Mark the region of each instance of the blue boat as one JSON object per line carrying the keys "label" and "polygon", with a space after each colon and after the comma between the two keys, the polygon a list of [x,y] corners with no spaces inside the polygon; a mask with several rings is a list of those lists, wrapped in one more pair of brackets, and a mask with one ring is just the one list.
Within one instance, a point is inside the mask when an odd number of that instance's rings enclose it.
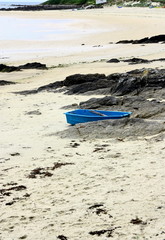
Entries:
{"label": "blue boat", "polygon": [[131,112],[127,112],[113,111],[111,111],[95,110],[89,109],[78,109],[64,113],[66,116],[67,123],[72,124],[70,125],[75,125],[75,124],[88,122],[95,121],[103,120],[114,119],[118,119],[126,117],[129,117],[131,114]]}

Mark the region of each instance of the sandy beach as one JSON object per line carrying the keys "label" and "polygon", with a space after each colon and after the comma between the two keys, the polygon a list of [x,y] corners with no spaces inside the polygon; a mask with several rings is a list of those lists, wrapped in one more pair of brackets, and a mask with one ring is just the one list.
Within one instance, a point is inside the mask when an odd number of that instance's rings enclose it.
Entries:
{"label": "sandy beach", "polygon": [[[104,97],[97,94],[83,94],[67,95],[62,91],[55,92],[43,91],[36,94],[22,95],[17,92],[35,89],[53,82],[62,81],[69,75],[78,74],[92,74],[96,73],[108,75],[114,73],[125,73],[132,70],[145,68],[164,69],[164,62],[158,61],[147,64],[143,63],[135,66],[122,61],[118,63],[107,63],[108,59],[117,58],[122,60],[134,57],[150,60],[164,58],[165,50],[165,44],[114,44],[118,41],[126,39],[139,39],[164,34],[165,24],[164,18],[165,8],[128,8],[106,7],[102,9],[28,12],[1,12],[0,17],[25,21],[47,21],[43,28],[44,39],[38,34],[35,39],[29,35],[29,39],[15,39],[11,36],[5,39],[0,38],[0,59],[2,64],[18,66],[30,62],[39,62],[48,66],[47,70],[30,69],[12,72],[0,72],[0,80],[9,81],[17,84],[0,86],[0,167],[1,171],[0,176],[0,240],[32,239],[39,240],[81,240],[104,240],[108,239],[121,240],[146,239],[161,240],[165,239],[165,205],[164,201],[165,191],[165,177],[164,173],[165,147],[164,133],[153,135],[143,135],[135,138],[108,137],[95,137],[92,133],[87,137],[72,135],[74,127],[67,124],[64,113],[66,111],[65,106],[73,104],[73,110],[75,105],[94,97]],[[66,20],[58,23],[54,20]],[[51,34],[46,33],[47,26]],[[58,28],[61,32],[57,34]]]}

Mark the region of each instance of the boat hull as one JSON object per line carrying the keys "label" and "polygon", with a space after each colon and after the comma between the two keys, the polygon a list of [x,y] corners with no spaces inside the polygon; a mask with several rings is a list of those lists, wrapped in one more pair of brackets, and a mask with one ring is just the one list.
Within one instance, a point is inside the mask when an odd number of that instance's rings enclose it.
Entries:
{"label": "boat hull", "polygon": [[64,113],[66,115],[66,119],[67,123],[72,124],[70,125],[75,125],[75,124],[88,122],[104,120],[113,119],[118,119],[126,117],[129,117],[131,114],[131,112],[127,112],[113,111],[93,110],[83,109],[78,109],[76,110]]}

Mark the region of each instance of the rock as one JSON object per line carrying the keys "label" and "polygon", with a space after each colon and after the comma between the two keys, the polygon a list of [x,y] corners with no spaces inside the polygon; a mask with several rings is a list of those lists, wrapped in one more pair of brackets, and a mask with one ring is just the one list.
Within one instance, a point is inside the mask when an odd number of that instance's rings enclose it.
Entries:
{"label": "rock", "polygon": [[13,66],[9,66],[2,64],[0,64],[0,72],[6,72],[19,71],[19,69],[17,67]]}
{"label": "rock", "polygon": [[83,109],[83,108],[86,109],[96,109],[103,108],[105,109],[107,105],[108,107],[111,106],[115,106],[115,107],[119,105],[121,105],[122,101],[122,99],[111,96],[105,96],[107,97],[99,98],[92,98],[85,102],[80,102],[79,107]]}
{"label": "rock", "polygon": [[94,91],[98,89],[107,88],[108,85],[109,87],[109,82],[111,82],[106,79],[101,79],[99,80],[98,80],[94,82],[89,82],[80,84],[70,87],[68,91],[65,93],[70,94],[76,94],[85,93],[89,91]]}
{"label": "rock", "polygon": [[121,61],[124,62],[128,62],[130,64],[140,64],[145,63],[143,64],[148,63],[159,61],[165,61],[165,58],[155,59],[150,60],[138,58],[133,57],[135,58],[121,60],[115,59],[108,60],[107,63],[117,63]]}
{"label": "rock", "polygon": [[35,94],[39,92],[36,90],[24,90],[26,91],[14,92],[16,94],[24,95]]}
{"label": "rock", "polygon": [[[129,94],[136,95],[142,94],[151,95],[153,98],[155,94],[159,95],[160,89],[164,89],[161,94],[165,96],[165,69],[148,69],[142,68],[144,69],[137,69],[130,71],[126,73],[119,73],[111,74],[107,76],[103,74],[77,74],[69,76],[63,81],[54,82],[34,90],[25,91],[20,93],[25,95],[40,92],[44,90],[57,92],[58,91],[63,91],[68,94],[107,94],[112,94],[118,96]],[[158,91],[158,93],[155,92]]]}
{"label": "rock", "polygon": [[97,80],[104,79],[106,78],[105,74],[101,74],[95,73],[97,74],[77,74],[66,77],[67,78],[63,81],[63,85],[69,87],[67,86],[77,85],[75,84],[80,84],[88,82],[96,82]]}
{"label": "rock", "polygon": [[107,63],[117,63],[121,61],[115,58],[113,58],[109,60],[108,59]]}
{"label": "rock", "polygon": [[133,117],[138,118],[143,118],[162,119],[162,121],[165,117],[165,102],[161,102],[157,100],[154,100],[150,101],[144,98],[145,97],[135,96],[127,96],[121,97],[105,96],[107,97],[99,98],[92,98],[85,102],[80,102],[79,107],[79,108],[92,109],[100,109],[109,110],[116,111],[114,110],[121,111],[129,111],[133,112]]}
{"label": "rock", "polygon": [[128,44],[133,43],[133,40],[121,40],[116,43],[117,44]]}
{"label": "rock", "polygon": [[25,239],[29,236],[26,235],[22,235],[24,236],[19,237],[19,239]]}
{"label": "rock", "polygon": [[45,69],[43,70],[47,69],[46,64],[42,64],[37,62],[31,62],[33,63],[29,63],[22,65],[21,65],[17,68],[22,69]]}
{"label": "rock", "polygon": [[15,83],[10,81],[0,80],[0,86],[8,85],[15,84]]}
{"label": "rock", "polygon": [[140,225],[138,224],[146,225],[148,223],[143,221],[137,217],[136,218],[131,220],[130,223]]}
{"label": "rock", "polygon": [[124,119],[112,120],[107,120],[101,121],[91,122],[80,124],[78,124],[56,134],[58,135],[62,138],[69,138],[73,139],[86,138],[90,139],[117,138],[121,138],[136,139],[140,136],[151,136],[165,131],[165,124],[163,119],[163,121],[147,120],[136,118],[122,118]]}
{"label": "rock", "polygon": [[123,60],[123,62],[127,62],[131,64],[135,64],[144,63],[150,63],[151,61],[145,59],[137,58],[130,58],[132,59]]}
{"label": "rock", "polygon": [[150,37],[151,38],[147,37],[137,40],[122,40],[117,42],[117,44],[130,44],[128,43],[137,44],[141,44],[156,43],[165,43],[165,35],[161,34],[163,35],[158,35]]}
{"label": "rock", "polygon": [[67,240],[68,238],[67,237],[63,235],[59,235],[57,238],[61,240]]}
{"label": "rock", "polygon": [[163,35],[159,35],[151,37],[145,42],[149,43],[157,43],[161,42],[164,43],[165,41],[165,35],[161,34]]}
{"label": "rock", "polygon": [[47,69],[47,68],[45,64],[43,64],[36,62],[32,62],[34,63],[28,63],[23,65],[17,66],[9,66],[2,64],[0,64],[0,72],[8,72],[19,71],[23,69],[45,69],[43,70]]}
{"label": "rock", "polygon": [[141,87],[141,83],[140,78],[138,82],[136,77],[128,77],[130,78],[125,77],[123,79],[122,77],[114,87],[112,90],[112,92],[113,94],[121,96],[122,95],[128,94],[140,88]]}
{"label": "rock", "polygon": [[47,90],[48,91],[52,91],[53,89],[53,91],[57,89],[58,88],[64,87],[63,86],[63,81],[56,81],[58,82],[51,83],[49,84],[38,88],[37,92],[39,92]]}
{"label": "rock", "polygon": [[20,153],[16,152],[9,154],[12,156],[20,156]]}
{"label": "rock", "polygon": [[42,113],[38,110],[33,110],[35,111],[30,111],[25,114],[27,115],[41,115]]}

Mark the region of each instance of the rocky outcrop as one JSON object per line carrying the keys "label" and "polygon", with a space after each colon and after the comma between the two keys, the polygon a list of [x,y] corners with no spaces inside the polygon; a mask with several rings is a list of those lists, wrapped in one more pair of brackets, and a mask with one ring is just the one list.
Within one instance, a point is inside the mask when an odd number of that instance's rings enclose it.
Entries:
{"label": "rocky outcrop", "polygon": [[39,69],[43,70],[47,69],[46,64],[42,64],[38,62],[31,62],[33,63],[29,63],[22,65],[18,66],[18,69],[22,70],[23,69]]}
{"label": "rocky outcrop", "polygon": [[74,9],[80,7],[79,5],[18,5],[20,6],[16,6],[13,8],[14,7],[10,8],[1,8],[0,10],[3,11],[34,11],[49,10],[57,10],[70,9]]}
{"label": "rocky outcrop", "polygon": [[69,76],[63,81],[54,82],[48,85],[43,86],[35,90],[25,91],[27,92],[20,92],[23,94],[30,94],[39,92],[44,90],[54,92],[63,90],[67,94],[96,94],[112,94],[118,96],[122,96],[128,94],[138,95],[141,93],[147,93],[149,94],[152,90],[152,94],[161,89],[165,89],[165,69],[135,69],[137,70],[130,71],[126,73],[119,73],[111,74],[107,76],[103,74],[86,74],[88,75],[81,74],[77,74]]}
{"label": "rocky outcrop", "polygon": [[77,74],[66,77],[67,78],[63,81],[63,85],[67,87],[79,84],[87,83],[88,82],[96,82],[97,80],[104,79],[106,78],[105,74],[101,74],[95,73],[97,74],[87,74],[85,75],[81,74]]}
{"label": "rocky outcrop", "polygon": [[149,118],[156,119],[162,119],[162,121],[165,117],[165,102],[162,102],[158,100],[148,100],[143,97],[137,96],[126,96],[122,97],[106,96],[107,97],[99,98],[92,98],[87,101],[83,102],[80,102],[79,106],[77,106],[78,108],[87,109],[99,109],[110,110],[115,111],[116,109],[119,111],[130,111],[134,114],[131,115],[136,118],[141,118],[145,119]]}
{"label": "rocky outcrop", "polygon": [[28,63],[23,65],[17,66],[9,66],[2,64],[0,64],[0,72],[8,72],[19,71],[25,69],[39,69],[46,70],[47,68],[45,64],[43,64],[36,62],[32,62],[34,63]]}
{"label": "rocky outcrop", "polygon": [[150,60],[138,58],[133,58],[121,60],[115,58],[114,60],[114,58],[109,60],[108,59],[107,63],[115,63],[124,62],[128,62],[130,65],[135,64],[141,64],[154,62],[161,61],[165,61],[165,58],[156,59]]}
{"label": "rocky outcrop", "polygon": [[0,80],[0,86],[11,85],[11,84],[15,84],[15,83],[10,81]]}
{"label": "rocky outcrop", "polygon": [[157,43],[165,43],[165,36],[163,33],[162,35],[158,35],[150,37],[146,37],[138,40],[122,40],[117,42],[117,44],[131,44],[129,43],[134,44],[142,44]]}
{"label": "rocky outcrop", "polygon": [[132,58],[130,59],[123,60],[123,62],[128,62],[130,64],[137,64],[144,63],[148,63],[153,62],[145,59],[137,58]]}
{"label": "rocky outcrop", "polygon": [[19,71],[19,69],[17,67],[13,66],[9,66],[2,64],[0,64],[0,72],[8,72]]}
{"label": "rocky outcrop", "polygon": [[108,59],[107,63],[119,63],[120,61],[120,60],[116,58],[113,58],[109,60]]}
{"label": "rocky outcrop", "polygon": [[122,119],[114,120],[109,120],[93,122],[88,123],[78,124],[74,126],[73,127],[58,133],[59,136],[63,138],[68,138],[76,139],[78,138],[93,139],[100,138],[98,139],[107,138],[115,138],[121,140],[121,141],[126,138],[133,139],[135,139],[140,136],[151,136],[157,134],[164,133],[165,129],[165,125],[164,121],[155,121],[147,120],[136,118],[126,118]]}

